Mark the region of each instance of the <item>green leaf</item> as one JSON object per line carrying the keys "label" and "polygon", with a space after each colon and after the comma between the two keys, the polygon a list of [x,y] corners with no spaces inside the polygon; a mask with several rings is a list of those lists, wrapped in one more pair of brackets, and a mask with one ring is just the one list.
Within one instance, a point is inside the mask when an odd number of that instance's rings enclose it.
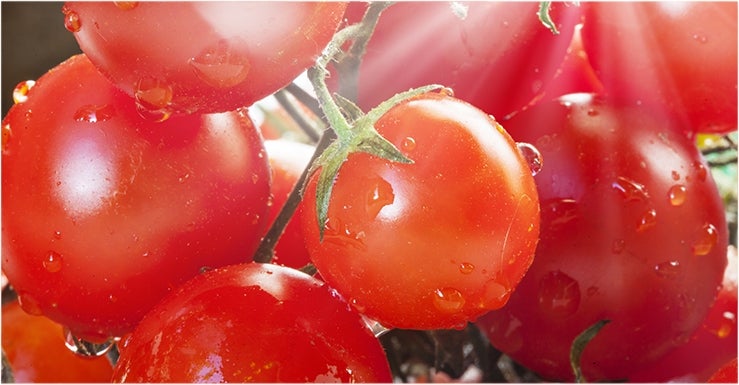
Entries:
{"label": "green leaf", "polygon": [[550,13],[551,1],[541,1],[539,4],[539,8],[538,15],[539,19],[542,23],[545,26],[554,34],[560,34],[554,22],[551,18]]}
{"label": "green leaf", "polygon": [[605,319],[597,322],[584,331],[575,338],[572,344],[570,352],[570,363],[574,373],[576,382],[581,383],[586,382],[581,369],[581,357],[584,350],[587,345],[610,320],[605,320]]}

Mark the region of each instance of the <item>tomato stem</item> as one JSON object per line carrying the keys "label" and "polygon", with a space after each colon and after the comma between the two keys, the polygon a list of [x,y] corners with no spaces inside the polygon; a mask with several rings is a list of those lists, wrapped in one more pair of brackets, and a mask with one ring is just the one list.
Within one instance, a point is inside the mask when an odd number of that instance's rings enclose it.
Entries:
{"label": "tomato stem", "polygon": [[581,357],[586,346],[599,332],[604,326],[610,322],[610,320],[605,319],[597,322],[578,335],[573,341],[570,352],[570,363],[575,375],[575,381],[578,383],[583,383],[587,381],[582,372],[581,361]]}

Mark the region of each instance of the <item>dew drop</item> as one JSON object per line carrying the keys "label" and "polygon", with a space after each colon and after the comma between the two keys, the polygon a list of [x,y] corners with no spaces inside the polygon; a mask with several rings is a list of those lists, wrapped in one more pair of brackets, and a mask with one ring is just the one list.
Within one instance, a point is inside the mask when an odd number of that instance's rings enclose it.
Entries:
{"label": "dew drop", "polygon": [[622,253],[625,248],[625,240],[623,239],[614,239],[612,243],[612,252],[616,254],[618,254]]}
{"label": "dew drop", "polygon": [[[220,88],[226,88],[235,86],[241,83],[246,79],[251,67],[249,60],[245,54],[233,50],[227,40],[220,40],[217,44],[205,50],[197,56],[190,59],[189,64],[193,67],[198,78],[210,86]],[[238,45],[243,46],[243,44],[235,42],[234,45]]]}
{"label": "dew drop", "polygon": [[678,181],[680,178],[680,174],[675,170],[674,169],[671,173],[671,176],[674,181]]}
{"label": "dew drop", "polygon": [[368,317],[364,315],[361,315],[365,323],[370,330],[376,338],[378,338],[383,335],[390,331],[390,329],[384,326],[377,321]]}
{"label": "dew drop", "polygon": [[466,263],[461,263],[459,266],[459,271],[463,274],[467,275],[472,273],[476,267],[471,263],[464,262]]}
{"label": "dew drop", "polygon": [[673,278],[679,275],[680,271],[680,265],[678,261],[667,261],[656,265],[654,269],[656,274],[661,277],[666,278]]}
{"label": "dew drop", "polygon": [[412,137],[406,137],[402,140],[401,145],[401,149],[407,152],[412,152],[416,147],[416,142],[414,138]]}
{"label": "dew drop", "polygon": [[116,338],[111,338],[101,343],[95,343],[81,339],[73,335],[73,334],[68,328],[64,328],[64,333],[65,345],[68,350],[79,356],[86,357],[99,357],[105,355],[114,345],[116,341]]}
{"label": "dew drop", "polygon": [[736,326],[736,316],[733,312],[727,311],[722,314],[719,326],[714,332],[719,338],[725,338],[729,336],[734,330]]}
{"label": "dew drop", "polygon": [[40,306],[38,300],[34,297],[28,294],[18,292],[18,300],[19,304],[23,310],[27,313],[31,315],[42,315],[43,313]]}
{"label": "dew drop", "polygon": [[62,256],[58,253],[54,251],[49,251],[46,256],[42,263],[44,268],[49,272],[54,273],[59,272],[62,267]]}
{"label": "dew drop", "polygon": [[701,256],[709,254],[718,241],[718,232],[716,228],[711,224],[705,224],[700,230],[697,240],[693,243],[692,248],[693,254],[697,256]]}
{"label": "dew drop", "polygon": [[137,7],[139,3],[140,2],[134,1],[115,1],[114,3],[116,7],[122,10],[131,10]]}
{"label": "dew drop", "polygon": [[21,82],[17,84],[13,91],[13,100],[15,104],[23,103],[23,102],[27,101],[29,92],[32,89],[36,82],[33,80],[27,80]]}
{"label": "dew drop", "polygon": [[500,308],[507,303],[511,293],[510,285],[507,285],[497,280],[492,280],[485,283],[484,288],[484,294],[482,307],[486,309],[495,310]]}
{"label": "dew drop", "polygon": [[615,182],[613,182],[612,187],[616,190],[620,192],[625,201],[636,201],[645,200],[649,198],[649,196],[644,185],[638,183],[625,177],[619,176]]}
{"label": "dew drop", "polygon": [[566,274],[560,271],[551,271],[545,275],[539,280],[538,295],[538,299],[539,307],[544,311],[558,317],[564,317],[575,313],[579,307],[581,296],[580,290],[578,282]]}
{"label": "dew drop", "polygon": [[85,105],[81,107],[75,112],[74,117],[76,121],[92,123],[100,122],[108,120],[112,118],[115,114],[115,109],[111,106],[106,104],[101,106],[95,105]]}
{"label": "dew drop", "polygon": [[62,238],[62,232],[58,230],[56,231],[55,231],[53,235],[54,239],[59,240],[63,239]]}
{"label": "dew drop", "polygon": [[707,176],[708,171],[707,170],[704,164],[703,164],[699,162],[694,162],[694,167],[696,171],[696,175],[699,181],[705,181]]}
{"label": "dew drop", "polygon": [[8,150],[8,145],[12,136],[12,133],[10,124],[5,123],[7,124],[3,124],[2,129],[2,151],[5,152]]}
{"label": "dew drop", "polygon": [[81,28],[81,21],[79,16],[77,12],[65,9],[64,16],[64,25],[67,30],[74,33],[79,31]]}
{"label": "dew drop", "polygon": [[543,164],[543,160],[541,154],[538,149],[534,146],[528,143],[518,142],[516,144],[519,151],[521,155],[522,155],[530,170],[532,175],[537,175],[541,171]]}
{"label": "dew drop", "polygon": [[458,311],[465,305],[465,300],[461,292],[456,289],[449,287],[435,290],[433,294],[433,303],[437,310],[446,313],[453,313]]}
{"label": "dew drop", "polygon": [[370,181],[370,187],[366,194],[366,200],[365,198],[366,205],[365,209],[370,218],[375,218],[384,207],[392,204],[396,198],[391,184],[386,180],[380,177],[377,177]]}
{"label": "dew drop", "polygon": [[170,105],[173,96],[173,92],[171,86],[162,81],[152,78],[141,78],[136,84],[134,88],[134,97],[138,113],[145,119],[160,122],[168,119],[171,115],[172,111]]}
{"label": "dew drop", "polygon": [[647,230],[657,224],[656,215],[656,210],[652,209],[648,209],[644,214],[637,224],[636,227],[637,232],[642,232]]}
{"label": "dew drop", "polygon": [[687,190],[685,186],[681,185],[674,185],[669,189],[668,194],[669,201],[672,206],[681,206],[685,202],[687,195]]}

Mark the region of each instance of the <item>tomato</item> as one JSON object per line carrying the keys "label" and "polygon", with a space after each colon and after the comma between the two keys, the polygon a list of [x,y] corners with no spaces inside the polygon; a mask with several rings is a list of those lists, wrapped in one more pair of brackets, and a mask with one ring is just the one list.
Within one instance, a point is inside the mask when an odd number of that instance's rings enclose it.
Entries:
{"label": "tomato", "polygon": [[731,248],[727,267],[721,289],[706,318],[687,343],[675,349],[655,364],[650,366],[629,378],[629,382],[706,382],[710,376],[726,362],[737,356],[737,263],[736,248]]}
{"label": "tomato", "polygon": [[132,329],[144,314],[172,288],[198,273],[200,269],[249,260],[257,247],[265,222],[270,185],[270,176],[262,140],[247,116],[238,112],[188,116],[157,123],[139,117],[129,97],[112,86],[84,55],[77,55],[40,77],[23,102],[15,104],[3,121],[2,176],[2,268],[19,295],[24,309],[33,314],[42,314],[70,328],[77,337],[93,339],[118,336]]}
{"label": "tomato", "polygon": [[122,352],[113,375],[113,382],[262,382],[391,382],[392,378],[384,351],[359,314],[351,309],[346,302],[322,282],[296,270],[276,265],[249,263],[209,271],[189,281],[160,303],[137,327]]}
{"label": "tomato", "polygon": [[154,119],[164,119],[172,113],[223,112],[249,105],[286,85],[313,63],[333,35],[345,10],[346,3],[337,2],[207,2],[69,2],[64,8],[66,26],[75,36],[81,48],[95,65],[127,93],[134,97],[141,112]]}
{"label": "tomato", "polygon": [[689,124],[688,133],[701,132],[726,133],[737,129],[737,2],[588,2],[583,4],[584,19],[583,44],[594,68],[608,94],[631,103],[653,99],[668,106]]}
{"label": "tomato", "polygon": [[541,151],[545,166],[535,179],[542,209],[541,234],[533,264],[505,307],[484,316],[479,323],[493,345],[521,364],[548,379],[571,381],[573,376],[569,360],[570,347],[576,336],[601,320],[610,320],[587,345],[582,356],[583,375],[590,381],[625,379],[640,368],[653,363],[672,349],[686,342],[704,319],[718,292],[727,261],[726,256],[728,231],[722,202],[710,173],[692,141],[679,132],[680,122],[671,119],[671,115],[657,106],[622,105],[587,94],[572,94],[532,108],[506,122],[506,128],[515,140],[531,143]]}
{"label": "tomato", "polygon": [[[313,146],[299,142],[284,139],[280,140],[265,140],[265,145],[271,169],[272,185],[271,202],[268,215],[270,225],[275,220],[303,171],[308,165],[312,157],[314,150]],[[279,264],[299,269],[310,263],[310,257],[305,244],[304,235],[299,219],[294,216],[289,222],[274,249],[273,263]]]}
{"label": "tomato", "polygon": [[739,375],[737,372],[737,357],[731,360],[714,373],[714,375],[706,382],[711,383],[737,383],[737,378]]}
{"label": "tomato", "polygon": [[363,153],[352,153],[342,166],[334,183],[322,242],[316,217],[316,183],[320,170],[312,176],[305,190],[301,218],[311,259],[323,278],[364,314],[388,328],[429,329],[464,327],[467,323],[489,310],[502,307],[531,263],[538,236],[539,210],[537,195],[530,167],[511,138],[489,115],[467,103],[442,93],[428,93],[396,105],[375,124],[376,130],[412,160],[414,164],[399,164]]}
{"label": "tomato", "polygon": [[17,301],[2,305],[2,347],[12,368],[15,381],[19,383],[56,383],[63,382],[86,383],[96,383],[109,382],[112,374],[112,366],[106,358],[84,358],[75,354],[65,347],[63,327],[45,317],[30,315],[23,311]]}
{"label": "tomato", "polygon": [[[359,70],[358,104],[368,110],[398,92],[429,84],[440,84],[453,89],[456,96],[501,119],[524,106],[537,97],[551,80],[562,62],[580,16],[579,7],[558,3],[552,3],[552,16],[561,34],[555,35],[537,19],[538,2],[472,2],[455,4],[466,9],[466,16],[460,16],[448,2],[398,2],[384,11],[369,42]],[[356,2],[349,5],[346,15],[350,22],[358,21],[364,12],[364,3]]]}

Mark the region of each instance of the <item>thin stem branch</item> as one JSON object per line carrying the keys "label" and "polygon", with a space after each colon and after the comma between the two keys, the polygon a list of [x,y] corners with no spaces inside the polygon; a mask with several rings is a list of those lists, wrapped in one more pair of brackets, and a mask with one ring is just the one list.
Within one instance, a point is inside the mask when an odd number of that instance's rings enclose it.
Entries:
{"label": "thin stem branch", "polygon": [[300,128],[308,137],[313,144],[320,140],[321,134],[319,130],[299,109],[287,96],[284,89],[277,92],[274,96],[275,98],[285,110],[292,119],[297,123]]}

